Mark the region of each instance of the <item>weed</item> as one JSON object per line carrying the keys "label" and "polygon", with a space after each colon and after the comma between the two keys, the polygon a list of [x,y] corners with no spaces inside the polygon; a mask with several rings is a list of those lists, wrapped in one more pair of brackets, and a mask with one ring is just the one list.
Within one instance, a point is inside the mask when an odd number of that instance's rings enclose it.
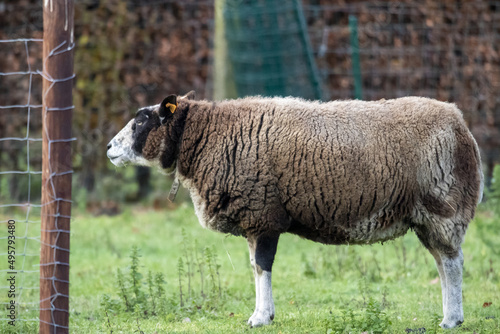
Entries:
{"label": "weed", "polygon": [[[193,306],[198,310],[214,310],[221,300],[222,296],[222,291],[220,279],[220,265],[218,264],[217,253],[215,247],[205,247],[201,249],[195,239],[194,248],[183,232],[183,252],[178,261],[179,295],[181,307],[187,306],[188,310],[192,310],[191,306]],[[193,268],[197,267],[200,279],[199,284],[190,277],[194,276]],[[185,292],[185,277],[188,281],[188,293]],[[199,286],[199,295],[194,292],[196,286]],[[208,289],[205,283],[208,283]],[[207,288],[208,292],[204,290]]]}
{"label": "weed", "polygon": [[[149,270],[145,277],[141,271],[141,262],[142,256],[140,251],[135,245],[130,250],[130,265],[124,270],[118,268],[116,272],[116,282],[117,298],[113,298],[108,295],[101,296],[101,305],[105,330],[111,334],[118,329],[113,328],[111,315],[125,316],[134,319],[136,333],[142,333],[141,321],[153,317],[159,316],[170,321],[184,319],[194,313],[211,312],[221,306],[223,294],[221,284],[220,267],[215,246],[200,248],[196,240],[192,243],[186,233],[182,230],[182,254],[178,259],[177,266],[179,295],[167,300],[165,290],[166,282],[163,273],[154,273]],[[199,281],[194,279],[194,269],[198,267]],[[205,283],[208,287],[208,296],[205,291]]]}
{"label": "weed", "polygon": [[[361,306],[353,307],[352,303],[346,308],[339,310],[341,314],[340,316],[333,316],[333,317],[328,325],[326,332],[332,334],[337,334],[361,332],[366,332],[375,334],[387,332],[391,326],[391,322],[388,315],[384,312],[383,307],[379,302],[374,299],[369,290],[367,280],[360,280],[359,287],[363,300]],[[385,296],[383,298],[382,305],[384,302]]]}
{"label": "weed", "polygon": [[487,205],[495,214],[500,216],[500,165],[496,165],[493,171],[493,177],[491,183],[490,189],[485,191],[486,196],[487,200]]}
{"label": "weed", "polygon": [[218,298],[221,298],[222,296],[220,277],[220,273],[219,272],[220,266],[218,263],[217,253],[215,248],[213,245],[212,248],[206,248],[206,252],[209,256],[208,257],[208,263],[209,269],[211,273],[213,290],[212,291],[214,295],[217,294]]}
{"label": "weed", "polygon": [[192,268],[192,250],[185,229],[182,229],[182,236],[183,254],[186,259],[187,269],[188,291],[188,298],[192,298],[191,279],[192,275],[193,277]]}
{"label": "weed", "polygon": [[154,290],[153,277],[151,271],[148,271],[148,280],[147,278],[148,284],[148,290],[150,297],[151,295],[152,309],[152,315],[156,315],[157,314],[156,311],[156,301],[157,297],[153,290]]}
{"label": "weed", "polygon": [[125,285],[125,280],[121,270],[118,267],[117,272],[117,285],[119,289],[119,292],[120,296],[123,300],[125,305],[125,309],[127,312],[130,311],[131,307],[130,302],[129,304],[127,293],[128,293],[128,289]]}
{"label": "weed", "polygon": [[[200,295],[204,300],[206,296],[204,292],[204,263],[202,260],[202,258],[198,252],[195,252],[195,256],[196,264],[198,268],[198,272],[200,276]],[[198,249],[199,247],[197,240],[195,240],[195,248]]]}
{"label": "weed", "polygon": [[184,266],[183,258],[181,256],[178,260],[177,271],[178,269],[179,286],[179,290],[180,306],[182,307],[184,306],[183,297],[182,282],[182,278],[183,278],[185,273]]}
{"label": "weed", "polygon": [[165,295],[165,289],[164,287],[166,283],[164,277],[163,273],[156,273],[154,280],[154,283],[152,289],[157,293],[152,295],[155,296],[155,300],[157,301],[157,306],[156,313],[159,314],[164,314],[166,313],[165,302],[166,302]]}
{"label": "weed", "polygon": [[103,309],[105,313],[105,316],[107,321],[106,326],[109,330],[109,333],[112,334],[113,332],[109,315],[108,310],[114,309],[113,308],[113,304],[109,296],[110,295],[103,295],[101,299],[101,306]]}
{"label": "weed", "polygon": [[136,321],[137,327],[137,331],[134,331],[139,333],[141,334],[145,334],[144,333],[141,329],[140,326],[139,319],[137,316]]}
{"label": "weed", "polygon": [[130,275],[130,280],[133,293],[135,297],[134,306],[138,305],[142,305],[144,302],[144,295],[142,291],[141,286],[142,275],[139,271],[139,259],[141,256],[137,247],[133,245],[130,257],[131,258]]}
{"label": "weed", "polygon": [[147,277],[147,282],[142,281],[143,276],[140,270],[140,260],[141,256],[140,251],[135,245],[131,250],[130,257],[130,265],[126,276],[122,270],[118,268],[116,274],[116,285],[118,298],[113,298],[106,294],[101,297],[101,307],[104,311],[106,326],[107,330],[112,334],[113,328],[111,321],[110,314],[115,314],[132,313],[136,319],[138,332],[142,332],[139,325],[139,319],[166,313],[165,303],[165,282],[161,273],[157,273],[154,277],[150,270]]}

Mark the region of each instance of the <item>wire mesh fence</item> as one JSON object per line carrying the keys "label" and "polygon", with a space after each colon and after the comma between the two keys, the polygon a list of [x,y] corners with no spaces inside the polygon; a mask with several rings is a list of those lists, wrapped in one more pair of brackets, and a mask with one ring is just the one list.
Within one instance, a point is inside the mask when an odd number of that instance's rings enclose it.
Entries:
{"label": "wire mesh fence", "polygon": [[36,330],[38,323],[39,301],[39,280],[41,209],[42,205],[40,199],[42,166],[41,165],[42,140],[41,127],[41,117],[42,102],[40,96],[35,96],[33,87],[41,84],[41,64],[34,59],[41,58],[42,39],[14,39],[0,41],[0,46],[7,49],[24,61],[14,68],[0,68],[0,86],[5,87],[12,85],[24,91],[24,101],[11,105],[1,104],[0,109],[2,115],[0,128],[12,127],[16,131],[11,131],[9,136],[0,138],[0,153],[3,162],[0,167],[0,242],[2,246],[0,253],[1,282],[0,287],[0,303],[2,310],[0,317],[1,328],[16,328],[28,333]]}
{"label": "wire mesh fence", "polygon": [[[52,0],[43,2],[45,27],[44,39],[28,38],[0,40],[1,45],[8,49],[7,56],[16,61],[1,61],[0,76],[1,86],[10,88],[1,94],[5,96],[16,90],[16,97],[3,99],[12,103],[0,105],[1,118],[0,152],[2,163],[0,167],[0,240],[3,246],[0,252],[0,271],[2,278],[0,303],[4,311],[0,316],[0,327],[3,332],[32,333],[38,330],[43,333],[62,333],[68,331],[69,271],[69,222],[71,218],[71,143],[75,138],[71,137],[71,114],[73,107],[71,94],[73,75],[72,54],[74,46],[72,0]],[[39,88],[43,80],[43,98]]]}
{"label": "wire mesh fence", "polygon": [[352,67],[352,46],[349,16],[358,18],[359,51],[361,64],[361,79],[364,99],[373,100],[411,95],[424,96],[454,102],[458,105],[480,146],[490,172],[495,161],[500,163],[500,98],[496,92],[500,89],[500,51],[498,47],[500,36],[500,1],[449,1],[445,2],[423,1],[353,1],[345,2],[304,0],[303,4],[312,44],[324,86],[324,96],[329,99],[353,99],[355,78]]}
{"label": "wire mesh fence", "polygon": [[226,0],[224,4],[225,36],[227,40],[228,54],[228,59],[232,66],[233,79],[239,96],[261,95],[268,96],[298,96],[310,99],[321,99],[321,90],[315,62],[312,55],[301,5],[297,0],[288,0],[279,2],[263,0],[250,2],[235,0]]}

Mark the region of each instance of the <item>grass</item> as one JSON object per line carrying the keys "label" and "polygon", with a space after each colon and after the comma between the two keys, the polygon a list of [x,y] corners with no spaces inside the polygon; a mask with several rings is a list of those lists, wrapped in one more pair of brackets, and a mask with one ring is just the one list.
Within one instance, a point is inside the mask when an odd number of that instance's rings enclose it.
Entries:
{"label": "grass", "polygon": [[[500,333],[500,275],[499,270],[500,240],[496,236],[500,220],[487,211],[480,213],[470,227],[463,247],[465,256],[464,289],[465,322],[461,328],[445,332],[437,326],[442,316],[440,283],[435,279],[438,275],[432,258],[412,233],[392,242],[369,246],[327,246],[304,240],[292,235],[282,235],[273,272],[273,284],[276,308],[275,324],[263,328],[251,329],[245,324],[254,307],[254,288],[245,239],[210,232],[200,227],[190,205],[183,205],[176,210],[164,212],[135,209],[114,217],[77,216],[72,226],[71,282],[71,326],[76,333],[112,333],[244,333],[323,333],[348,332],[359,333],[364,324],[371,325],[374,332],[403,333],[425,333]],[[145,294],[148,290],[145,283],[148,271],[164,274],[165,310],[160,316],[146,316],[141,312],[107,311],[101,304],[104,295],[120,300],[116,273],[119,268],[126,274],[131,270],[130,252],[134,245],[141,250],[137,270],[142,273]],[[213,250],[217,259],[212,265],[217,267],[222,292],[220,297],[209,296],[212,283],[216,286],[217,278],[212,277],[206,259],[203,275],[195,268],[195,256],[203,257],[207,248]],[[184,306],[180,305],[179,279],[182,283]],[[181,260],[184,268],[180,276],[178,268]],[[204,298],[200,290],[204,278]]]}
{"label": "grass", "polygon": [[[444,331],[438,327],[442,314],[440,285],[432,256],[422,247],[413,232],[383,245],[359,246],[324,246],[289,234],[281,237],[273,271],[273,289],[277,316],[272,326],[250,329],[246,322],[254,308],[254,287],[246,243],[243,238],[224,235],[203,229],[198,223],[191,205],[183,204],[175,211],[154,211],[142,208],[134,208],[114,217],[103,216],[75,215],[71,229],[71,276],[70,325],[73,333],[362,333],[500,333],[500,240],[498,233],[500,218],[489,211],[481,210],[470,226],[463,247],[465,259],[464,284],[464,301],[465,323],[458,329]],[[125,310],[122,294],[124,288],[128,297],[135,298],[138,306]],[[156,316],[151,310],[152,297],[158,296],[158,288],[163,289],[164,296],[155,300]],[[179,281],[182,285],[183,303],[181,307]],[[122,284],[117,278],[118,269],[121,273]],[[162,280],[155,282],[156,275],[161,275]],[[132,257],[134,246],[138,249]]]}

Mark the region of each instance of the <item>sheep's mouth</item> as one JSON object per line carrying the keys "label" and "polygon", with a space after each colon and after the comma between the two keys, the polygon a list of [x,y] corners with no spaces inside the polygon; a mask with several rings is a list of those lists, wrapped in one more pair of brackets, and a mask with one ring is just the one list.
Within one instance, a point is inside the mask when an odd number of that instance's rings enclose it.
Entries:
{"label": "sheep's mouth", "polygon": [[124,155],[123,154],[115,155],[109,155],[109,152],[108,155],[107,155],[111,163],[118,167],[126,165],[125,164],[125,162],[123,160]]}
{"label": "sheep's mouth", "polygon": [[108,155],[108,157],[111,161],[112,160],[116,159],[122,156],[122,153],[121,155],[113,156]]}

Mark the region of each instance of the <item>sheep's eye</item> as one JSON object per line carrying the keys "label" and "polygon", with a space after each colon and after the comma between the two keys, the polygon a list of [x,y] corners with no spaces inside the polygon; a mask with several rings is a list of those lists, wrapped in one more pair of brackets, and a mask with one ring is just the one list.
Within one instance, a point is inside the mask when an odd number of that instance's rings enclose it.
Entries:
{"label": "sheep's eye", "polygon": [[140,126],[141,124],[142,126],[143,122],[139,122],[141,121],[135,123]]}

